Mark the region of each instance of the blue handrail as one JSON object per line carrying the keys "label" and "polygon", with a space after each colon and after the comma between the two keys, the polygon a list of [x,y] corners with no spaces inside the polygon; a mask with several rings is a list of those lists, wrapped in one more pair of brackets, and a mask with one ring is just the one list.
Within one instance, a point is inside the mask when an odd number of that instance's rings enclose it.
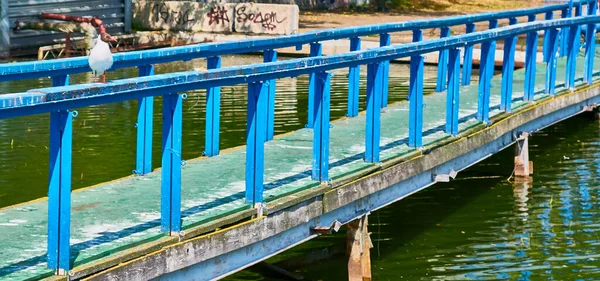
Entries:
{"label": "blue handrail", "polygon": [[[181,153],[182,118],[181,107],[183,96],[176,93],[197,89],[212,89],[226,85],[248,84],[248,127],[246,141],[246,202],[259,207],[263,203],[264,143],[267,139],[268,112],[273,110],[274,104],[268,102],[270,81],[279,78],[311,74],[316,76],[312,97],[315,105],[309,113],[314,116],[313,137],[313,181],[328,181],[329,121],[329,70],[367,65],[367,119],[364,161],[379,162],[379,147],[381,103],[383,99],[386,62],[397,58],[411,57],[410,83],[409,146],[415,148],[422,146],[423,54],[448,50],[448,80],[444,79],[448,89],[446,121],[446,134],[458,135],[459,67],[460,48],[486,42],[482,51],[477,119],[489,124],[490,83],[494,66],[494,41],[505,39],[505,62],[502,79],[501,110],[511,112],[512,88],[512,76],[510,72],[514,62],[514,42],[517,35],[527,34],[525,87],[524,100],[534,100],[535,67],[537,50],[537,32],[542,30],[548,34],[546,43],[546,94],[555,95],[558,29],[568,29],[566,83],[569,88],[574,88],[575,68],[582,25],[591,30],[600,22],[600,16],[586,16],[516,24],[494,29],[420,42],[421,30],[415,30],[414,43],[354,51],[342,54],[266,62],[260,64],[211,69],[203,72],[191,71],[117,80],[104,84],[68,85],[68,75],[53,76],[54,85],[65,85],[0,96],[0,119],[5,118],[50,112],[50,158],[48,263],[51,268],[69,270],[70,183],[72,131],[73,108],[158,96],[163,96],[163,145],[161,195],[161,230],[174,235],[181,230],[180,202],[181,198]],[[586,34],[586,41],[583,80],[591,85],[595,45],[595,32]],[[594,0],[589,7],[591,14],[595,13],[597,6]],[[144,74],[151,74],[152,69],[146,69]],[[213,108],[218,110],[219,104],[215,103]]]}

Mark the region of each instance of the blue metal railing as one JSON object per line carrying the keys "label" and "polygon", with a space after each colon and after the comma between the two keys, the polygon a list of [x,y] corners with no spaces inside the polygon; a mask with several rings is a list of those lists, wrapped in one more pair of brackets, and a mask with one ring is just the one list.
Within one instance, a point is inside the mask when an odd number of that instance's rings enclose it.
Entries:
{"label": "blue metal railing", "polygon": [[[349,38],[351,42],[350,51],[360,50],[360,37],[379,33],[381,46],[390,46],[390,33],[432,28],[442,28],[441,37],[449,37],[452,26],[467,25],[467,34],[475,31],[475,22],[491,22],[490,29],[497,25],[498,19],[510,19],[513,24],[518,17],[540,14],[552,15],[560,10],[564,18],[570,12],[569,3],[519,10],[478,14],[430,20],[425,20],[316,31],[267,39],[222,43],[205,44],[113,54],[114,62],[112,69],[128,67],[139,67],[139,76],[153,75],[153,64],[201,58],[207,58],[208,69],[220,68],[220,56],[224,55],[263,51],[266,62],[276,61],[277,57],[275,49],[295,46],[299,48],[308,43],[310,47],[310,56],[321,56],[323,41]],[[8,64],[0,65],[0,82],[14,80],[47,77],[59,77],[53,80],[53,86],[68,85],[60,82],[68,82],[66,75],[90,71],[86,57]],[[146,174],[152,170],[151,140],[153,101],[150,97],[138,102],[136,167],[133,173]],[[214,156],[219,154],[219,109],[215,104],[219,103],[220,89],[216,87],[208,90],[207,101],[211,106],[206,112],[205,145],[204,156]],[[358,115],[358,98],[359,80],[357,76],[360,70],[355,66],[351,71],[353,79],[349,81],[348,94],[351,101],[348,105],[348,116],[352,117]],[[448,51],[442,51],[439,55],[437,91],[445,90],[445,80],[447,69]],[[473,44],[465,47],[464,58],[463,77],[471,77]],[[274,112],[269,112],[267,118],[268,124],[266,140],[272,140],[274,133]],[[268,84],[269,97],[267,102],[274,103],[275,95],[275,80]],[[312,74],[309,78],[309,98],[313,96],[316,83]],[[383,87],[384,94],[381,106],[387,106],[387,80],[383,79]],[[314,116],[309,114],[307,126],[312,128]],[[389,66],[385,63],[383,76],[387,77]],[[469,85],[470,79],[463,78],[462,85]],[[312,112],[313,104],[311,98],[309,102],[309,112]],[[587,0],[583,0],[575,3],[587,3]]]}
{"label": "blue metal railing", "polygon": [[[422,31],[413,26],[413,43],[327,56],[316,56],[277,62],[271,53],[264,64],[219,68],[220,60],[214,55],[209,60],[209,70],[204,72],[194,71],[154,75],[152,67],[140,67],[140,77],[113,81],[107,84],[59,86],[68,84],[68,73],[53,75],[53,87],[0,96],[0,119],[50,112],[50,150],[48,264],[50,268],[69,270],[69,245],[71,169],[72,120],[76,115],[73,108],[137,99],[141,100],[163,95],[163,124],[161,198],[161,229],[168,233],[180,232],[181,228],[180,202],[181,198],[181,154],[182,116],[181,107],[184,96],[176,93],[197,89],[207,89],[214,99],[206,105],[214,112],[219,110],[218,87],[239,84],[248,84],[248,126],[246,140],[246,203],[259,204],[263,203],[264,143],[268,137],[269,113],[273,111],[274,104],[269,102],[272,81],[278,78],[314,75],[314,84],[310,116],[313,116],[313,181],[328,181],[329,121],[329,70],[343,68],[355,71],[361,65],[367,65],[367,104],[365,162],[379,162],[380,111],[384,97],[386,65],[392,59],[411,57],[409,93],[409,146],[415,148],[422,147],[423,89],[423,54],[448,51],[447,76],[443,83],[447,86],[446,134],[458,135],[458,102],[460,90],[459,50],[480,43],[482,47],[477,119],[488,124],[490,87],[494,65],[493,54],[495,41],[504,39],[506,61],[503,65],[501,109],[510,113],[512,96],[512,69],[514,65],[514,42],[518,35],[527,35],[525,91],[524,99],[531,101],[534,97],[535,70],[537,47],[537,31],[543,31],[548,34],[546,82],[545,93],[553,95],[555,91],[558,42],[558,29],[569,29],[569,43],[566,51],[568,66],[565,75],[568,87],[574,88],[576,59],[579,47],[580,26],[586,26],[592,31],[600,20],[600,16],[590,16],[524,23],[483,31],[425,41],[421,41]],[[589,84],[592,80],[595,32],[590,32],[586,41],[583,80]],[[587,8],[594,14],[597,8],[594,0]],[[356,104],[357,99],[353,96],[348,99]],[[9,69],[8,65],[1,65],[0,69]],[[348,80],[358,80],[352,74]],[[144,53],[153,55],[161,51]],[[576,5],[581,11],[581,2]],[[495,26],[493,18],[491,26]]]}

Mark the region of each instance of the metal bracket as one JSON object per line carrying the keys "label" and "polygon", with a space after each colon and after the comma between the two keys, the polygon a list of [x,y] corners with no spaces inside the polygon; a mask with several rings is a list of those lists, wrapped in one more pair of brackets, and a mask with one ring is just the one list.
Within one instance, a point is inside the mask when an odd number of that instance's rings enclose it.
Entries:
{"label": "metal bracket", "polygon": [[263,217],[264,213],[264,212],[266,209],[266,205],[263,203],[256,203],[255,202],[254,207],[257,211],[257,218],[262,217]]}
{"label": "metal bracket", "polygon": [[453,170],[451,170],[449,174],[437,174],[434,176],[434,180],[437,182],[449,182],[450,180],[450,178],[455,179],[457,172]]}
{"label": "metal bracket", "polygon": [[322,235],[323,234],[328,234],[332,233],[332,230],[336,232],[340,229],[342,225],[340,221],[335,220],[330,226],[316,226],[310,229],[311,233],[316,234]]}

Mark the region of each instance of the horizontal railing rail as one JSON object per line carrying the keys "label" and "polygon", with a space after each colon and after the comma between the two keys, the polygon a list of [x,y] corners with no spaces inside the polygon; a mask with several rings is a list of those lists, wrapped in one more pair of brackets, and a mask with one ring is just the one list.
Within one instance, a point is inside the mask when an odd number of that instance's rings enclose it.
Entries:
{"label": "horizontal railing rail", "polygon": [[[191,71],[117,80],[104,84],[86,84],[37,89],[22,93],[0,95],[0,118],[5,118],[50,112],[50,150],[48,244],[48,266],[65,272],[71,268],[69,247],[71,174],[72,120],[77,114],[71,109],[94,105],[159,96],[163,96],[163,145],[161,177],[161,230],[175,236],[181,231],[181,164],[182,102],[185,94],[178,94],[189,90],[204,89],[218,97],[217,87],[248,83],[248,113],[246,141],[246,183],[245,201],[257,208],[258,216],[262,215],[264,175],[264,144],[268,139],[269,114],[274,111],[274,104],[269,102],[272,80],[309,74],[312,78],[309,98],[313,105],[309,107],[313,122],[313,142],[312,179],[321,182],[329,182],[329,104],[331,69],[350,68],[350,73],[361,65],[367,65],[366,128],[364,161],[372,163],[379,162],[381,124],[380,117],[387,77],[386,63],[396,58],[410,57],[409,103],[409,129],[408,146],[414,149],[422,147],[424,54],[439,51],[448,51],[447,78],[443,77],[447,95],[445,133],[455,136],[459,134],[458,123],[460,88],[460,49],[481,43],[477,121],[489,123],[491,81],[494,71],[495,44],[497,40],[504,40],[504,58],[502,70],[501,101],[500,110],[512,112],[514,59],[516,39],[518,35],[527,35],[526,48],[524,100],[533,102],[536,92],[534,88],[538,31],[548,34],[545,44],[546,79],[544,93],[554,95],[556,91],[556,62],[560,50],[567,56],[567,66],[565,74],[566,88],[574,90],[575,84],[577,55],[580,49],[581,26],[585,26],[592,31],[600,20],[600,16],[587,16],[524,23],[483,31],[422,41],[422,29],[413,29],[413,43],[362,50],[335,55],[266,62],[260,64],[218,68],[219,60],[209,61],[214,67],[206,72]],[[591,85],[595,45],[595,32],[587,32],[586,37],[583,80]],[[68,85],[68,75],[53,76],[55,85]],[[217,98],[206,105],[218,113],[220,106]],[[565,31],[566,45],[559,48],[559,28],[561,33]],[[588,7],[590,14],[595,14],[598,5],[593,0]],[[358,101],[358,96],[348,96],[349,103]],[[576,14],[581,15],[581,2],[576,7]],[[146,74],[151,74],[152,68],[141,69]],[[350,75],[349,81],[357,78]]]}

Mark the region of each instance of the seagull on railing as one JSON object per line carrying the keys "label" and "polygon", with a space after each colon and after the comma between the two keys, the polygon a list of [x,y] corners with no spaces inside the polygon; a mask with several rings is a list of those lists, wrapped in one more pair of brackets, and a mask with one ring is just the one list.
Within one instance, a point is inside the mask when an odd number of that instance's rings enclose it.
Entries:
{"label": "seagull on railing", "polygon": [[91,51],[89,57],[88,61],[89,65],[93,72],[94,78],[94,82],[98,82],[98,76],[102,74],[102,82],[106,84],[106,77],[105,72],[112,66],[113,62],[112,54],[108,42],[116,42],[116,40],[106,33],[102,33],[104,34],[100,34],[96,40],[94,40],[94,46]]}

